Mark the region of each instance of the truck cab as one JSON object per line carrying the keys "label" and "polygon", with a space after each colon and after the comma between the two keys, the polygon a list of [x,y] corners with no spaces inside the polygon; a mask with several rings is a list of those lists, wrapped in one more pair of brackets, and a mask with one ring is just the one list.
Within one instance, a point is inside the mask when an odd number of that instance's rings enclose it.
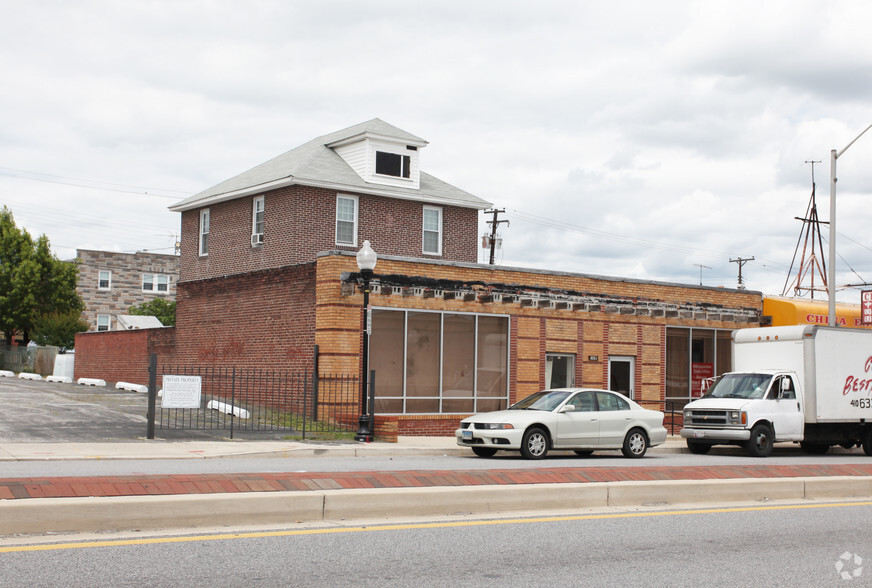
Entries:
{"label": "truck cab", "polygon": [[744,445],[751,455],[762,457],[770,454],[775,441],[801,441],[803,437],[804,421],[802,382],[799,373],[773,370],[756,370],[752,372],[729,372],[719,376],[709,388],[705,396],[686,405],[684,409],[684,426],[680,432],[692,453],[706,454],[714,444]]}

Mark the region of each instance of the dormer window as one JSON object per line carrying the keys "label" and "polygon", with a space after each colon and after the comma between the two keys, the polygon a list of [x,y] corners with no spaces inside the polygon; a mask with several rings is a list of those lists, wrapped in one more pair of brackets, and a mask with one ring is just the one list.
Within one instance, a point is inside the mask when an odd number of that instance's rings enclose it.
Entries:
{"label": "dormer window", "polygon": [[376,174],[385,175],[401,178],[409,178],[410,174],[411,160],[410,156],[381,151],[376,151],[376,164],[375,168]]}

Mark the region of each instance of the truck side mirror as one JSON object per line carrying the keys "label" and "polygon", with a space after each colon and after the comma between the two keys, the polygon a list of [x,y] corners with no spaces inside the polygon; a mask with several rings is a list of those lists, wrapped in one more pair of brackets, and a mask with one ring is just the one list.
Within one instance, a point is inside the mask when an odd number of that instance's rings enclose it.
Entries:
{"label": "truck side mirror", "polygon": [[791,382],[790,379],[785,377],[781,379],[781,388],[782,392],[785,391],[789,390],[791,386],[790,387]]}

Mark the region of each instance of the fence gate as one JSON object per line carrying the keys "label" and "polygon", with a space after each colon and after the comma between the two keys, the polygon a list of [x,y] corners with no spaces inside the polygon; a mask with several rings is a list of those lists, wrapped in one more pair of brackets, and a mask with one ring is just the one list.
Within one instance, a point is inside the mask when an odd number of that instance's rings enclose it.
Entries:
{"label": "fence gate", "polygon": [[149,401],[147,438],[153,439],[155,430],[183,430],[228,431],[230,439],[237,433],[285,433],[290,436],[311,437],[340,436],[344,433],[352,434],[356,430],[360,407],[359,379],[354,376],[319,376],[306,373],[252,368],[191,366],[187,365],[157,365],[156,356],[152,354],[149,365]]}

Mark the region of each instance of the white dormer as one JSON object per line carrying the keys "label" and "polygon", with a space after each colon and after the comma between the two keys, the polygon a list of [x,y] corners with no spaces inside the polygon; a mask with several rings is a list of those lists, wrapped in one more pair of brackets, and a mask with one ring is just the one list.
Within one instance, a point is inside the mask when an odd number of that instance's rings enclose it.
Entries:
{"label": "white dormer", "polygon": [[328,144],[366,183],[416,189],[420,189],[420,149],[426,146],[428,142],[418,139],[393,137],[369,132],[365,132]]}

